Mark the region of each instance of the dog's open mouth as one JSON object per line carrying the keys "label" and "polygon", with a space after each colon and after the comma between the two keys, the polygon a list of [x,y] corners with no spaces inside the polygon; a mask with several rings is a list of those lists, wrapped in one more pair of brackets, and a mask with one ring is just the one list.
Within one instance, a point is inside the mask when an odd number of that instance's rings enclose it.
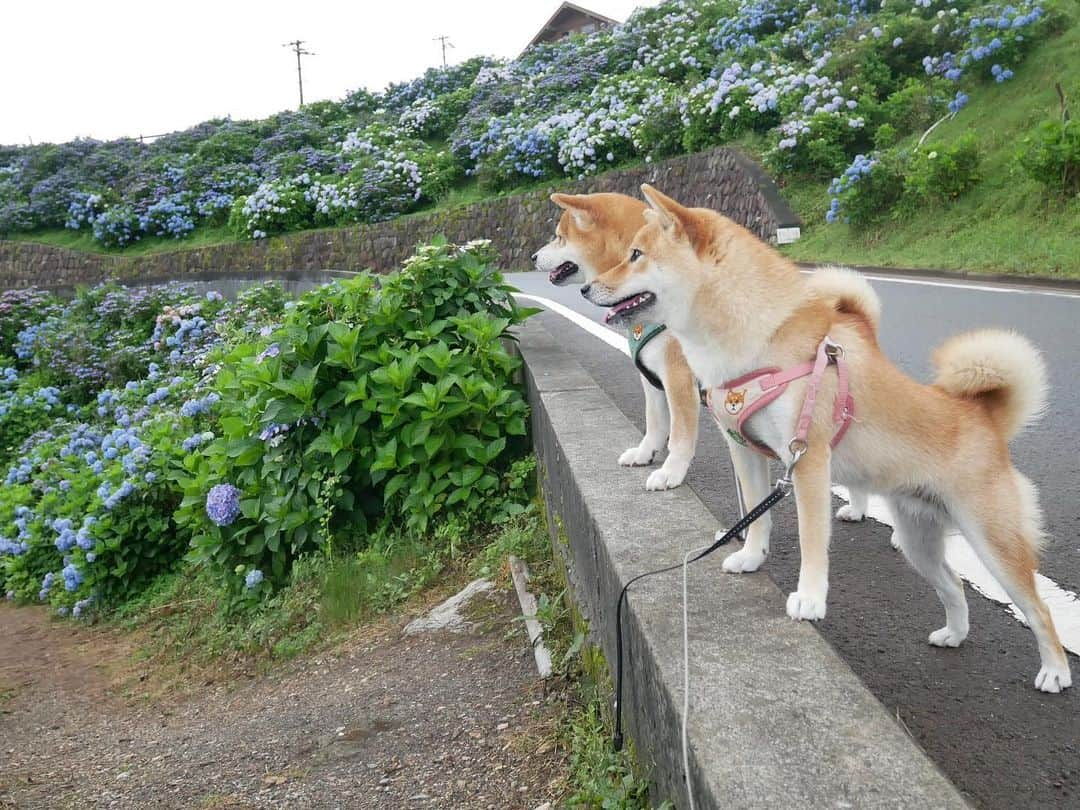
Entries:
{"label": "dog's open mouth", "polygon": [[652,292],[644,291],[620,300],[609,309],[605,316],[605,322],[609,323],[616,320],[629,317],[655,304],[656,296]]}
{"label": "dog's open mouth", "polygon": [[554,284],[558,284],[576,273],[579,269],[577,264],[568,260],[557,267],[549,273],[549,281]]}

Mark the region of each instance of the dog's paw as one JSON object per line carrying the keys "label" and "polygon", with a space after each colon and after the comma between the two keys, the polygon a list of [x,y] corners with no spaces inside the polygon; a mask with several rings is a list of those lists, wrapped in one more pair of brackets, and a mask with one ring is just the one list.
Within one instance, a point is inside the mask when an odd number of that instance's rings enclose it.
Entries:
{"label": "dog's paw", "polygon": [[689,465],[670,456],[660,468],[649,475],[646,484],[646,490],[653,491],[677,488],[683,483]]}
{"label": "dog's paw", "polygon": [[865,518],[865,512],[858,510],[850,503],[842,506],[836,511],[836,518],[842,521],[849,522],[862,522]]}
{"label": "dog's paw", "polygon": [[787,601],[787,613],[792,619],[813,621],[823,619],[826,614],[826,600],[824,596],[816,596],[806,592],[797,591],[790,594]]}
{"label": "dog's paw", "polygon": [[928,638],[928,641],[931,645],[939,647],[957,647],[967,638],[967,631],[959,631],[946,626],[931,633]]}
{"label": "dog's paw", "polygon": [[676,488],[682,483],[683,476],[677,476],[673,474],[664,466],[650,473],[647,479],[646,486],[646,491],[659,491]]}
{"label": "dog's paw", "polygon": [[766,551],[744,548],[731,554],[724,559],[722,566],[724,571],[730,573],[744,573],[757,571],[763,563],[767,555]]}
{"label": "dog's paw", "polygon": [[1072,686],[1070,669],[1066,662],[1060,665],[1042,666],[1035,680],[1035,686],[1038,690],[1049,693],[1057,693]]}
{"label": "dog's paw", "polygon": [[655,455],[655,450],[650,450],[639,445],[628,449],[620,455],[618,462],[621,466],[647,466],[651,464]]}
{"label": "dog's paw", "polygon": [[901,550],[901,545],[900,536],[898,531],[894,529],[891,535],[890,539],[890,543],[891,547],[895,550]]}

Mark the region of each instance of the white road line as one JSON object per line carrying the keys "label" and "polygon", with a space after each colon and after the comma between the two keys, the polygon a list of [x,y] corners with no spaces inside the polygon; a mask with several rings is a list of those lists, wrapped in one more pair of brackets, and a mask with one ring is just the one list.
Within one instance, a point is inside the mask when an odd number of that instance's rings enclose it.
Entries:
{"label": "white road line", "polygon": [[[953,531],[946,536],[946,559],[949,565],[980,594],[986,598],[1007,606],[1017,620],[1027,626],[1027,622],[1022,612],[1008,597],[1005,591],[976,555],[962,534]],[[1080,654],[1080,600],[1076,593],[1063,589],[1052,580],[1040,574],[1036,574],[1037,590],[1047,604],[1063,646],[1075,654]],[[881,496],[871,495],[868,501],[867,515],[877,521],[892,527],[893,521],[887,502]],[[837,486],[832,489],[837,496],[847,501],[849,497],[846,488]]]}
{"label": "white road line", "polygon": [[612,347],[620,351],[628,357],[630,356],[627,338],[560,303],[545,297],[517,292],[515,297],[529,299],[560,315]]}
{"label": "white road line", "polygon": [[[862,276],[868,280],[899,284],[941,287],[986,292],[1025,295],[1033,295],[1068,298],[1080,298],[1080,293],[1076,293],[1059,290],[1041,289],[1033,287],[1009,286],[1005,284],[997,286],[960,281],[954,282],[929,279],[866,274]],[[810,274],[816,271],[809,269],[800,269],[801,273]]]}
{"label": "white road line", "polygon": [[[1080,292],[1070,292],[1065,290],[1043,289],[1032,286],[1011,286],[1005,281],[999,285],[962,281],[949,281],[925,278],[862,273],[863,277],[871,281],[900,284],[939,287],[1004,294],[1031,295],[1076,299],[1080,297]],[[811,274],[816,270],[800,267],[800,273]],[[534,271],[518,271],[522,274],[531,273]],[[821,267],[832,266],[846,266],[822,264]],[[507,274],[514,275],[519,273]]]}
{"label": "white road line", "polygon": [[[1027,624],[1022,612],[1008,597],[998,582],[979,560],[962,534],[954,532],[946,536],[946,558],[950,566],[982,596],[1007,606],[1018,621]],[[1071,652],[1080,655],[1080,598],[1076,593],[1063,589],[1052,580],[1040,574],[1036,574],[1036,582],[1039,593],[1047,603],[1063,646]],[[531,300],[559,315],[628,356],[629,351],[626,339],[618,333],[549,298],[518,292],[517,297]],[[891,514],[885,499],[873,494],[869,499],[867,514],[876,521],[893,527]],[[846,501],[850,499],[844,487],[836,486],[833,492]],[[880,279],[899,281],[903,283],[928,283],[919,280]],[[970,288],[971,285],[950,284],[932,285],[937,286],[954,286]],[[999,292],[1008,290],[974,287]]]}

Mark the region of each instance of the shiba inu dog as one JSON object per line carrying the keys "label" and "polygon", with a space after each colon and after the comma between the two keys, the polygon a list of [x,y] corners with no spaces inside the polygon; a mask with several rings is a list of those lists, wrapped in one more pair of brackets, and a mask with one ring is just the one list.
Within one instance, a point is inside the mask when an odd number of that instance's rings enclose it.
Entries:
{"label": "shiba inu dog", "polygon": [[[637,361],[653,374],[662,387],[658,387],[642,373],[641,380],[645,396],[646,430],[640,444],[624,451],[617,461],[623,466],[646,466],[652,463],[657,453],[667,445],[669,453],[662,466],[648,476],[645,489],[653,491],[677,487],[683,482],[696,450],[700,401],[696,383],[679,345],[667,329],[656,334],[640,348]],[[644,223],[645,204],[629,196],[611,193],[572,195],[555,193],[550,197],[564,212],[557,226],[555,238],[532,256],[536,269],[548,273],[550,282],[558,285],[579,284],[591,281],[601,273],[624,259],[633,236]],[[634,338],[633,327],[627,326],[628,338]],[[637,339],[644,336],[643,328]]]}
{"label": "shiba inu dog", "polygon": [[[563,210],[554,238],[531,257],[537,269],[548,274],[550,282],[559,286],[592,282],[601,272],[623,261],[638,230],[644,223],[645,203],[627,195],[608,193],[573,195],[554,193],[550,199]],[[640,444],[623,452],[618,462],[625,466],[648,466],[670,436],[669,455],[663,466],[647,478],[646,490],[671,489],[681,484],[695,452],[698,437],[699,397],[697,385],[677,341],[669,330],[659,334],[642,348],[638,359],[658,377],[664,388],[655,387],[644,375],[640,375],[646,401],[646,432]],[[876,335],[881,305],[869,285],[839,268],[824,268],[811,276],[810,282],[822,298],[831,301],[835,307],[861,313]],[[860,521],[866,516],[866,494],[850,488],[851,501],[836,513],[841,520]],[[630,337],[643,325],[639,323],[626,328]]]}
{"label": "shiba inu dog", "polygon": [[[955,524],[1024,615],[1037,640],[1041,663],[1034,686],[1048,693],[1071,687],[1070,669],[1048,609],[1036,589],[1034,576],[1042,522],[1035,486],[1012,465],[1007,442],[1042,411],[1047,399],[1046,368],[1036,348],[1016,333],[984,329],[950,339],[933,355],[938,374],[933,385],[922,385],[900,372],[880,351],[865,314],[831,306],[786,258],[725,217],[707,209],[687,208],[647,185],[641,188],[650,207],[625,259],[581,289],[590,302],[609,308],[607,320],[629,326],[644,319],[664,321],[679,342],[692,370],[705,388],[721,391],[742,380],[773,371],[796,369],[817,357],[831,358],[814,391],[805,377],[794,379],[742,425],[741,439],[774,455],[789,467],[797,508],[801,559],[797,589],[788,597],[786,610],[793,619],[816,620],[826,616],[831,480],[888,497],[902,551],[915,569],[933,586],[945,609],[945,626],[928,635],[933,646],[958,646],[969,634],[968,607],[961,582],[944,560],[944,528]],[[767,457],[731,439],[729,443],[748,503],[757,503],[769,492]],[[724,562],[727,571],[756,571],[769,549],[767,516],[748,533],[747,542]],[[718,421],[731,419],[718,404],[712,412]]]}

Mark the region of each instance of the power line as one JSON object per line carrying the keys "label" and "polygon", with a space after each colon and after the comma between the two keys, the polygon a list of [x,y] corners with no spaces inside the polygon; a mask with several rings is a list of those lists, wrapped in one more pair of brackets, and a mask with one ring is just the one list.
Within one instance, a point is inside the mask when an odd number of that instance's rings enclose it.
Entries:
{"label": "power line", "polygon": [[301,55],[315,55],[314,53],[303,49],[304,41],[300,40],[296,40],[283,44],[283,47],[287,47],[293,49],[296,54],[300,105],[302,107],[304,103],[303,94],[301,59]]}
{"label": "power line", "polygon": [[455,46],[449,42],[449,37],[445,35],[433,38],[433,41],[438,41],[441,43],[442,55],[442,62],[444,70],[447,66],[447,62],[446,53],[447,47],[454,48]]}

